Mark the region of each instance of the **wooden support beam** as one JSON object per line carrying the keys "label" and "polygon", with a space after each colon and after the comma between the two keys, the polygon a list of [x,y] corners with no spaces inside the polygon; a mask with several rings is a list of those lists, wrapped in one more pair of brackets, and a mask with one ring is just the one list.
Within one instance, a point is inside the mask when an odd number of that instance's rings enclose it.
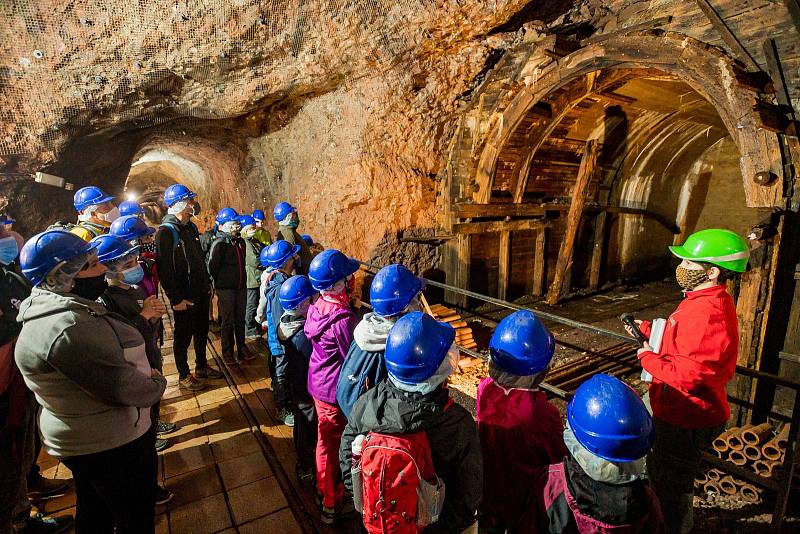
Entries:
{"label": "wooden support beam", "polygon": [[647,21],[622,28],[621,29],[586,38],[581,41],[581,45],[585,47],[592,44],[604,41],[611,38],[643,30],[651,30],[671,23],[673,19],[672,15],[655,18]]}
{"label": "wooden support beam", "polygon": [[793,23],[795,27],[797,32],[800,33],[800,0],[784,0],[784,4],[785,4],[788,10]]}
{"label": "wooden support beam", "polygon": [[510,280],[511,244],[511,232],[506,230],[500,232],[499,258],[498,281],[498,298],[504,300],[507,298],[507,291]]}
{"label": "wooden support beam", "polygon": [[603,255],[605,247],[605,232],[607,215],[607,211],[601,211],[597,216],[595,222],[594,237],[594,241],[591,261],[589,283],[589,290],[594,291],[598,289],[599,285]]}
{"label": "wooden support beam", "polygon": [[598,155],[598,141],[590,138],[586,143],[581,164],[573,191],[570,209],[568,213],[566,231],[559,250],[553,281],[549,289],[546,301],[549,305],[554,305],[560,300],[567,272],[571,267],[574,247],[585,202],[587,190],[595,171]]}
{"label": "wooden support beam", "polygon": [[550,220],[534,219],[528,219],[524,220],[504,221],[471,222],[467,223],[459,223],[453,224],[452,232],[459,235],[483,233],[493,233],[505,231],[514,231],[533,230],[552,225]]}
{"label": "wooden support beam", "polygon": [[[444,245],[444,249],[442,255],[442,268],[445,272],[447,283],[462,289],[468,289],[471,257],[471,235],[467,234],[462,234],[455,237]],[[458,293],[450,291],[445,291],[445,298],[446,302],[462,307],[466,307],[467,303],[467,297]]]}
{"label": "wooden support beam", "polygon": [[755,71],[760,70],[759,65],[712,6],[708,0],[696,0],[697,5],[704,13],[726,44],[742,62],[746,64],[748,68]]}
{"label": "wooden support beam", "polygon": [[544,293],[544,288],[546,280],[546,240],[547,228],[541,228],[536,234],[534,262],[533,268],[532,295],[538,297]]}
{"label": "wooden support beam", "polygon": [[541,204],[514,204],[510,203],[498,204],[486,204],[458,203],[452,207],[452,216],[462,218],[491,217],[516,217],[545,216],[547,209]]}

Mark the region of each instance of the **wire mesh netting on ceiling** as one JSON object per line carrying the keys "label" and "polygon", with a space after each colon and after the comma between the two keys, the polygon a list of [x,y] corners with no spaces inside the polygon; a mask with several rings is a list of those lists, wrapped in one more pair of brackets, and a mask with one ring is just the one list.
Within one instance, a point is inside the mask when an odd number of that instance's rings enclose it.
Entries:
{"label": "wire mesh netting on ceiling", "polygon": [[151,0],[0,0],[0,157],[56,147],[77,131],[85,132],[124,123],[125,128],[143,128],[186,116],[203,119],[226,118],[239,115],[292,90],[299,83],[314,83],[302,76],[349,78],[392,66],[418,43],[421,29],[414,27],[414,18],[432,8],[433,0],[207,0],[164,2]]}

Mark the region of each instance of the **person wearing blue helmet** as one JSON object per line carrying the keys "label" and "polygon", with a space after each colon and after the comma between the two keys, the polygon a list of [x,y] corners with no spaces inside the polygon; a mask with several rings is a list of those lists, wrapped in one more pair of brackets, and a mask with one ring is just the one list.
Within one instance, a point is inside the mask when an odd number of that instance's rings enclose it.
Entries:
{"label": "person wearing blue helmet", "polygon": [[88,243],[73,234],[60,231],[47,231],[32,237],[21,250],[20,263],[24,274],[34,285],[31,296],[20,305],[19,318],[23,325],[15,350],[15,359],[28,387],[33,391],[41,408],[39,418],[42,441],[46,452],[70,468],[79,497],[76,512],[76,532],[154,532],[157,464],[150,408],[159,401],[166,387],[166,379],[148,363],[144,340],[138,330],[123,318],[109,312],[97,299],[107,288],[105,277],[107,269],[97,258],[98,243]]}
{"label": "person wearing blue helmet", "polygon": [[120,216],[120,211],[113,203],[114,197],[105,193],[101,188],[94,186],[80,188],[74,195],[74,206],[78,214],[78,223],[73,227],[69,231],[87,241],[99,235],[107,234],[111,223]]}
{"label": "person wearing blue helmet", "polygon": [[[206,264],[206,256],[201,246],[198,228],[190,219],[200,212],[195,193],[182,184],[173,184],[164,191],[163,199],[169,210],[156,234],[156,263],[160,283],[170,302],[174,315],[173,351],[179,376],[179,387],[191,391],[197,391],[208,387],[203,379],[222,379],[222,373],[208,365],[206,350],[208,340],[211,287]],[[191,343],[194,347],[196,373],[192,374],[188,362],[188,348]]]}
{"label": "person wearing blue helmet", "polygon": [[[473,524],[482,493],[482,462],[479,438],[474,420],[469,412],[450,398],[445,382],[458,366],[459,352],[454,344],[455,331],[449,324],[438,322],[428,315],[415,310],[400,318],[389,333],[385,354],[388,378],[366,392],[355,404],[341,440],[340,464],[347,489],[361,482],[364,494],[371,493],[366,486],[378,483],[374,477],[361,476],[361,480],[355,480],[352,471],[354,442],[358,450],[357,436],[366,434],[369,440],[401,439],[404,444],[427,442],[427,448],[416,449],[420,456],[414,458],[421,464],[428,464],[431,458],[436,477],[444,484],[444,501],[436,522],[429,526],[425,531],[460,533]],[[401,507],[386,507],[376,513],[378,517],[364,517],[364,521],[380,521],[390,525],[405,521]],[[396,482],[390,480],[385,487],[387,502],[392,500]],[[404,462],[400,454],[391,462]]]}
{"label": "person wearing blue helmet", "polygon": [[537,529],[542,532],[605,532],[612,531],[662,533],[666,531],[658,499],[646,480],[645,469],[645,457],[653,445],[655,434],[653,419],[638,394],[629,386],[618,379],[600,372],[580,385],[567,406],[567,425],[563,435],[568,452],[563,461],[545,468],[535,506],[538,517]]}
{"label": "person wearing blue helmet", "polygon": [[288,363],[288,378],[292,395],[294,424],[293,431],[293,438],[297,456],[296,473],[300,481],[309,484],[314,480],[315,455],[318,425],[314,403],[307,386],[308,374],[308,365],[312,349],[311,345],[304,331],[307,312],[317,291],[313,289],[307,277],[300,275],[295,275],[283,282],[279,290],[279,300],[284,311],[278,326],[278,338],[284,349]]}
{"label": "person wearing blue helmet", "polygon": [[422,310],[419,298],[420,293],[424,287],[424,282],[403,265],[393,264],[379,270],[372,281],[370,288],[370,303],[374,312],[366,313],[354,330],[353,339],[339,375],[336,393],[337,403],[347,418],[357,399],[368,389],[375,386],[387,377],[384,355],[387,338],[392,327],[405,313]]}
{"label": "person wearing blue helmet", "polygon": [[267,227],[267,221],[266,216],[262,210],[258,209],[253,211],[252,216],[256,223],[256,229],[252,238],[261,243],[265,248],[272,244],[272,238]]}
{"label": "person wearing blue helmet", "polygon": [[269,366],[273,389],[273,395],[278,419],[288,426],[294,426],[294,417],[291,407],[288,376],[288,360],[278,337],[278,326],[284,311],[279,296],[279,291],[283,283],[293,274],[294,266],[299,248],[284,241],[278,241],[262,250],[260,257],[262,264],[266,269],[263,273],[261,279],[259,304],[256,313],[256,321],[266,328],[268,347],[270,351]]}
{"label": "person wearing blue helmet", "polygon": [[119,213],[120,217],[132,215],[142,218],[144,217],[144,211],[137,201],[127,200],[120,203],[119,208]]}
{"label": "person wearing blue helmet", "polygon": [[[240,236],[241,225],[238,214],[233,208],[227,207],[219,210],[216,220],[219,232],[209,248],[208,268],[218,300],[218,314],[221,322],[220,335],[223,360],[230,365],[237,365],[243,360],[252,360],[256,356],[246,347],[245,334],[245,315],[247,303],[247,282],[245,264],[246,249],[244,240]],[[234,354],[234,340],[237,350]]]}
{"label": "person wearing blue helmet", "polygon": [[278,223],[278,232],[276,235],[276,240],[282,239],[292,244],[300,247],[299,259],[297,267],[299,274],[307,275],[312,257],[309,247],[297,231],[300,221],[296,208],[287,202],[283,201],[276,205],[273,211],[274,220]]}
{"label": "person wearing blue helmet", "polygon": [[250,215],[244,214],[239,217],[241,228],[241,236],[245,245],[245,262],[247,297],[246,295],[245,329],[246,340],[254,341],[261,338],[261,329],[259,323],[255,320],[259,299],[260,278],[264,269],[260,261],[260,255],[265,246],[255,236],[258,229],[256,220]]}
{"label": "person wearing blue helmet", "polygon": [[477,390],[476,414],[484,462],[484,495],[479,512],[479,522],[482,529],[491,532],[506,532],[529,531],[535,527],[535,515],[531,514],[532,490],[542,468],[562,460],[566,452],[562,436],[564,428],[558,409],[547,401],[546,394],[537,387],[549,369],[555,349],[554,337],[532,311],[516,311],[501,320],[490,339],[489,376],[481,380]]}

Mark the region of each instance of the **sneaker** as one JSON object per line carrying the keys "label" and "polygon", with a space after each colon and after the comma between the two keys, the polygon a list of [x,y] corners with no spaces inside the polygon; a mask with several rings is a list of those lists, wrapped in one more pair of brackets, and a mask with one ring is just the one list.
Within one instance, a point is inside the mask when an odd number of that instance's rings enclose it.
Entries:
{"label": "sneaker", "polygon": [[64,532],[71,528],[73,524],[73,516],[45,517],[42,513],[38,513],[29,517],[25,527],[20,532],[23,534],[56,534]]}
{"label": "sneaker", "polygon": [[174,498],[174,493],[169,490],[163,486],[157,485],[156,490],[156,504],[161,505],[166,504]]}
{"label": "sneaker", "polygon": [[223,373],[211,367],[207,366],[199,369],[196,369],[195,374],[198,378],[207,379],[220,379],[224,378]]}
{"label": "sneaker", "polygon": [[175,423],[159,420],[157,423],[157,434],[160,435],[169,434],[175,432],[178,428]]}
{"label": "sneaker", "polygon": [[48,479],[38,474],[35,479],[28,481],[28,489],[27,498],[31,500],[44,500],[64,493],[69,484],[68,480],[56,479]]}
{"label": "sneaker", "polygon": [[294,419],[294,414],[290,411],[284,408],[278,410],[277,415],[279,420],[283,422],[287,427],[293,427],[295,422]]}
{"label": "sneaker", "polygon": [[334,508],[324,507],[323,505],[321,515],[321,519],[322,523],[329,525],[334,524],[337,518],[337,515]]}
{"label": "sneaker", "polygon": [[160,438],[155,439],[155,449],[158,453],[166,449],[170,446],[170,442],[168,440]]}
{"label": "sneaker", "polygon": [[194,375],[190,374],[185,377],[179,380],[179,387],[193,391],[199,391],[204,389],[208,386],[203,382],[199,381]]}

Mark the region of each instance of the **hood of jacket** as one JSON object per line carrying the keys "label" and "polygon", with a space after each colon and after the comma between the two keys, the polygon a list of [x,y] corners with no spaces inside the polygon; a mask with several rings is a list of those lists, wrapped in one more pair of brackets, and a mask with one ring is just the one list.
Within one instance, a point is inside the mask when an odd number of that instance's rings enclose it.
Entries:
{"label": "hood of jacket", "polygon": [[380,352],[385,351],[386,344],[390,330],[394,326],[395,321],[391,319],[382,317],[371,312],[364,315],[363,319],[359,322],[354,331],[354,341],[363,351],[370,352]]}
{"label": "hood of jacket", "polygon": [[282,314],[278,327],[278,336],[280,340],[286,340],[290,339],[299,331],[303,329],[306,321],[306,316],[296,314],[286,311]]}
{"label": "hood of jacket", "polygon": [[305,331],[309,338],[313,338],[318,339],[332,323],[333,323],[354,313],[348,308],[338,308],[327,314],[322,314],[315,305],[310,305],[305,325]]}
{"label": "hood of jacket", "polygon": [[100,302],[90,301],[72,294],[55,292],[38,288],[33,288],[30,296],[20,304],[17,320],[23,322],[68,311],[84,311],[96,316],[105,315],[107,311]]}
{"label": "hood of jacket", "polygon": [[444,414],[449,400],[449,391],[445,388],[439,388],[433,392],[426,395],[404,392],[398,389],[388,381],[383,381],[372,391],[368,391],[363,413],[361,417],[361,425],[375,432],[392,433],[401,433],[423,431],[435,425],[437,420]]}

